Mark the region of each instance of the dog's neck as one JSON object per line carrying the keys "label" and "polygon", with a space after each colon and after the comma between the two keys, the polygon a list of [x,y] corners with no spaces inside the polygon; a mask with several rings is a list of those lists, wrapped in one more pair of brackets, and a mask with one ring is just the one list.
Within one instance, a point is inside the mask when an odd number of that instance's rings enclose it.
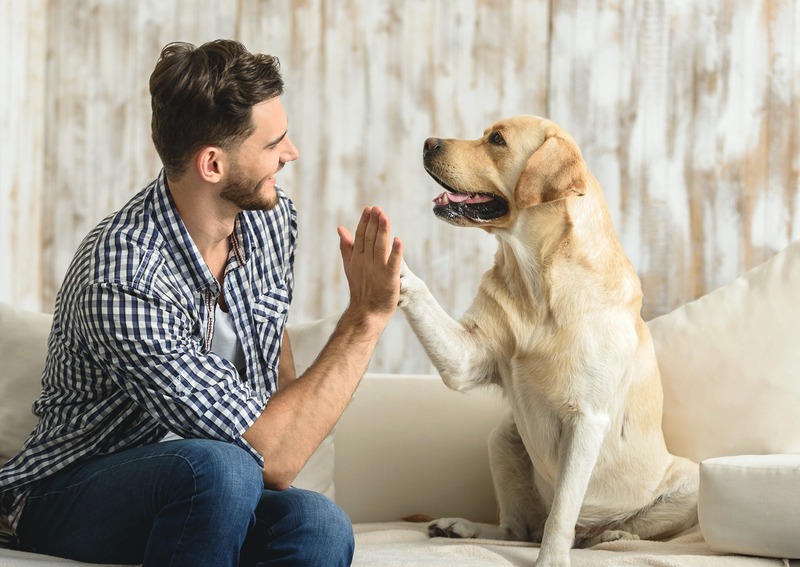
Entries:
{"label": "dog's neck", "polygon": [[[552,267],[569,263],[579,264],[584,269],[608,274],[604,266],[611,262],[618,263],[625,257],[610,219],[610,215],[601,190],[593,185],[587,189],[586,194],[536,206],[521,212],[513,228],[496,232],[499,244],[495,260],[497,275],[511,287],[527,286],[525,289],[510,289],[511,293],[528,295],[538,300],[545,299],[541,296],[549,287],[545,282]],[[630,264],[621,267],[616,273],[634,274]],[[581,244],[590,241],[590,246]]]}
{"label": "dog's neck", "polygon": [[533,220],[529,226],[526,222],[518,222],[514,230],[496,232],[498,244],[493,271],[500,281],[504,281],[511,295],[519,297],[529,297],[537,303],[543,299],[542,295],[548,288],[545,281],[552,262],[559,254],[559,250],[568,239],[572,228],[556,220],[564,209],[558,204],[553,203],[541,206],[550,209],[549,214],[540,214],[541,210],[534,215],[526,215],[526,221]]}

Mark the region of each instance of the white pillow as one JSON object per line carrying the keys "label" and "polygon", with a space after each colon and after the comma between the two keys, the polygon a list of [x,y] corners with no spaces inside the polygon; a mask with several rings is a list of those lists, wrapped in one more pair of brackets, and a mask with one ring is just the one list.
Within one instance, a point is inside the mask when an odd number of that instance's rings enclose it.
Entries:
{"label": "white pillow", "polygon": [[[291,345],[296,370],[298,377],[312,364],[332,333],[339,318],[337,315],[305,323],[287,325],[287,331]],[[334,434],[332,431],[323,441],[293,482],[293,486],[322,493],[330,499],[335,499],[334,471]]]}
{"label": "white pillow", "polygon": [[762,265],[751,270],[734,282],[648,323],[654,340],[664,391],[663,428],[668,447],[673,453],[699,461],[710,457],[745,454],[800,453],[800,304],[800,240],[791,245]]}
{"label": "white pillow", "polygon": [[700,484],[698,510],[700,527],[705,540],[713,550],[732,553],[783,558],[800,558],[800,516],[797,512],[797,504],[800,500],[800,455],[780,454],[776,455],[742,455],[708,459],[700,464]]}
{"label": "white pillow", "polygon": [[328,316],[324,318],[307,322],[287,325],[287,331],[290,341],[296,370],[298,377],[314,362],[338,323],[340,317],[338,314]]}
{"label": "white pillow", "polygon": [[51,316],[45,314],[19,309],[7,303],[0,302],[0,466],[19,452],[20,448],[36,425],[37,419],[32,412],[32,405],[41,392],[41,375],[45,364],[47,340],[51,324]]}

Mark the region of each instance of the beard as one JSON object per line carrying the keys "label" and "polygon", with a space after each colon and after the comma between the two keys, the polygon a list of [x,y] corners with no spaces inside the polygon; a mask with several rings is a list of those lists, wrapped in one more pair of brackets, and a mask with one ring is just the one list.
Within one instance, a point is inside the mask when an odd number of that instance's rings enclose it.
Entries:
{"label": "beard", "polygon": [[269,177],[258,179],[248,176],[242,172],[238,162],[232,162],[229,180],[219,196],[243,210],[270,210],[276,207],[278,203],[277,192],[273,190],[265,194],[263,188]]}

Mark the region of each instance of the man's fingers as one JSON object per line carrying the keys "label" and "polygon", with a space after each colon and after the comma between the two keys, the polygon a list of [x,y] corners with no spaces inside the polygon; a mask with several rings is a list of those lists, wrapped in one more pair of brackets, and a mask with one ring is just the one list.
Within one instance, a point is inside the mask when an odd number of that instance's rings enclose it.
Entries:
{"label": "man's fingers", "polygon": [[377,226],[377,230],[376,239],[374,245],[374,257],[375,259],[385,263],[390,252],[391,230],[391,224],[388,216],[382,210],[378,209]]}
{"label": "man's fingers", "polygon": [[367,228],[371,219],[372,207],[366,207],[363,212],[356,229],[355,240],[355,245],[356,247],[354,251],[357,253],[363,253],[365,249],[365,235],[367,231]]}
{"label": "man's fingers", "polygon": [[376,249],[376,243],[378,239],[378,235],[381,218],[385,216],[379,207],[373,207],[371,210],[369,219],[364,236],[364,252],[374,258]]}
{"label": "man's fingers", "polygon": [[353,238],[348,229],[343,226],[340,226],[336,228],[340,241],[340,250],[343,261],[346,266],[349,263],[352,256],[354,243]]}
{"label": "man's fingers", "polygon": [[389,273],[399,275],[402,263],[402,241],[398,238],[391,239],[391,224],[388,216],[378,206],[365,208],[357,227],[355,237],[342,225],[337,228],[340,239],[340,250],[344,263],[349,264],[353,259],[353,255],[364,252],[369,262],[374,262],[386,268]]}
{"label": "man's fingers", "polygon": [[396,237],[393,239],[391,251],[388,258],[387,265],[389,273],[396,274],[399,278],[403,262],[403,244],[400,238]]}

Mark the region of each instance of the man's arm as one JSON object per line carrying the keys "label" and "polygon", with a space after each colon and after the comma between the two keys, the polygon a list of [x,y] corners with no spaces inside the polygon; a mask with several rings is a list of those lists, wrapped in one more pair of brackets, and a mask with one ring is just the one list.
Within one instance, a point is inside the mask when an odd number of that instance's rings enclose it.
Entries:
{"label": "man's arm", "polygon": [[365,372],[379,337],[396,309],[399,298],[400,267],[402,262],[402,242],[398,239],[391,240],[389,217],[377,207],[364,209],[354,239],[344,227],[339,227],[340,249],[350,292],[350,301],[329,340],[317,359],[306,371],[301,378],[281,387],[272,397],[261,415],[242,436],[264,459],[263,481],[268,488],[287,489],[313,452],[332,429],[346,407]]}

